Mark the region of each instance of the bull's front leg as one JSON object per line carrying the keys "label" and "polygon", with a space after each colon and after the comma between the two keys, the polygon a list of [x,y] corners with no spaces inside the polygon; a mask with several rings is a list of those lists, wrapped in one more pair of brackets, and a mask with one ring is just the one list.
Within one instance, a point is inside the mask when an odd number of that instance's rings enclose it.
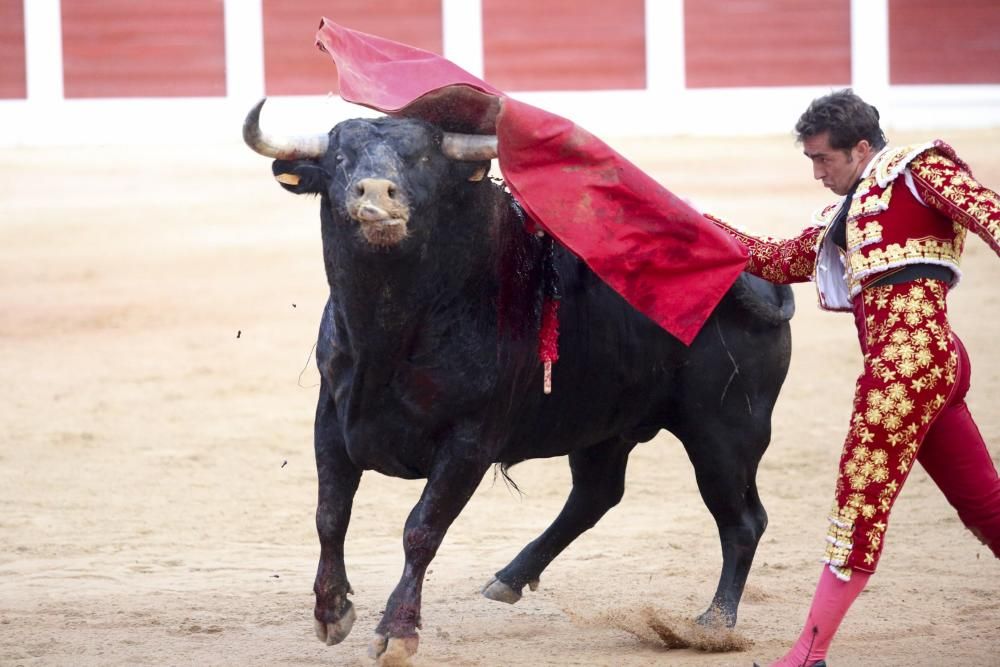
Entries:
{"label": "bull's front leg", "polygon": [[350,519],[354,496],[358,488],[362,471],[348,457],[337,418],[334,403],[328,394],[325,382],[321,385],[314,430],[316,463],[318,476],[318,497],[316,521],[321,550],[314,586],[316,596],[314,614],[316,636],[328,645],[338,644],[349,634],[355,619],[353,605],[347,596],[352,590],[347,577],[344,559],[344,541]]}
{"label": "bull's front leg", "polygon": [[407,518],[403,538],[405,562],[402,577],[390,596],[369,651],[371,658],[379,658],[383,653],[405,659],[418,650],[422,585],[428,567],[443,540],[447,530],[471,497],[489,466],[489,462],[462,458],[453,452],[461,450],[470,451],[475,446],[466,442],[463,448],[451,448],[451,453],[442,452],[437,456],[421,497]]}

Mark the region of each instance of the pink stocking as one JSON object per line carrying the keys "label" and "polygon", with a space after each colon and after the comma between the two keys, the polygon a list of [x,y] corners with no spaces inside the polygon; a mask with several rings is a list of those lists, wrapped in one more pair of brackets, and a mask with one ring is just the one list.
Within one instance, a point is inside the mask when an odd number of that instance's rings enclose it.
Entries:
{"label": "pink stocking", "polygon": [[842,581],[824,565],[804,627],[796,643],[782,659],[772,664],[771,667],[794,667],[807,666],[824,659],[830,644],[840,624],[851,605],[867,584],[870,574],[854,570],[849,581]]}

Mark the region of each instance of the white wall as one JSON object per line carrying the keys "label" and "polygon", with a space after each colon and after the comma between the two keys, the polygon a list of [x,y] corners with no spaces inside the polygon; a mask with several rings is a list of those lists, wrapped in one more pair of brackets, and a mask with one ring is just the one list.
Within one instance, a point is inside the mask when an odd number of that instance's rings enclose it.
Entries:
{"label": "white wall", "polygon": [[[238,138],[244,113],[262,95],[264,87],[263,49],[260,0],[225,0],[227,98],[112,99],[65,100],[62,96],[62,65],[59,0],[31,0],[25,3],[27,100],[0,100],[0,145],[225,142]],[[811,99],[831,91],[828,87],[689,89],[684,87],[683,0],[646,0],[648,89],[641,91],[510,93],[517,98],[569,118],[598,135],[608,137],[666,134],[731,135],[790,132],[795,120]],[[854,89],[878,107],[887,129],[1000,126],[1000,85],[937,86],[890,86],[888,80],[888,0],[852,0],[852,62],[867,64],[852,71]],[[261,123],[280,131],[307,132],[326,129],[345,117],[371,115],[370,111],[327,97],[281,97],[270,101]],[[476,75],[483,72],[481,31],[469,29],[482,24],[478,0],[443,0],[444,54]]]}

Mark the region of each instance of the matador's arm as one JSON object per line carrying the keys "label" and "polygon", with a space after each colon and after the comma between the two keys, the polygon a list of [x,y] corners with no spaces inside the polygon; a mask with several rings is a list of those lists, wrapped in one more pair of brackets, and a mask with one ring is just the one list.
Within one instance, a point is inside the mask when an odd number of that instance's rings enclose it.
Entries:
{"label": "matador's arm", "polygon": [[764,236],[758,237],[740,230],[709,214],[704,216],[734,238],[748,249],[749,257],[745,270],[750,273],[774,283],[785,284],[808,281],[812,279],[816,258],[818,238],[824,227],[816,225],[807,228],[795,238],[782,240]]}
{"label": "matador's arm", "polygon": [[941,212],[950,219],[979,235],[996,253],[1000,255],[1000,196],[974,179],[965,164],[955,156],[948,146],[941,145],[936,149],[927,151],[913,160],[909,166],[915,187],[923,201]]}

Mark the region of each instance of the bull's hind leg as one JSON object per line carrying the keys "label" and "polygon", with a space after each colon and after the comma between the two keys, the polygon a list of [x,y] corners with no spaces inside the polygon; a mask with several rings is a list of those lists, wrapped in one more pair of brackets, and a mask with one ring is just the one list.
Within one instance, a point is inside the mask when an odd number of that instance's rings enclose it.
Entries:
{"label": "bull's hind leg", "polygon": [[487,598],[515,604],[521,597],[523,587],[527,584],[534,588],[543,570],[578,536],[596,524],[601,517],[621,500],[624,492],[625,473],[629,454],[636,443],[616,440],[573,452],[569,456],[573,484],[571,492],[561,512],[550,526],[540,536],[523,548],[513,561],[497,573],[482,591]]}
{"label": "bull's hind leg", "polygon": [[682,440],[694,468],[700,493],[717,524],[721,542],[723,562],[718,586],[710,606],[698,619],[701,624],[735,626],[738,607],[758,543],[767,525],[767,516],[758,494],[755,479],[758,464],[770,437],[758,424],[740,424],[734,428],[726,428],[720,416],[717,421],[707,424],[699,424],[695,433],[675,433]]}

